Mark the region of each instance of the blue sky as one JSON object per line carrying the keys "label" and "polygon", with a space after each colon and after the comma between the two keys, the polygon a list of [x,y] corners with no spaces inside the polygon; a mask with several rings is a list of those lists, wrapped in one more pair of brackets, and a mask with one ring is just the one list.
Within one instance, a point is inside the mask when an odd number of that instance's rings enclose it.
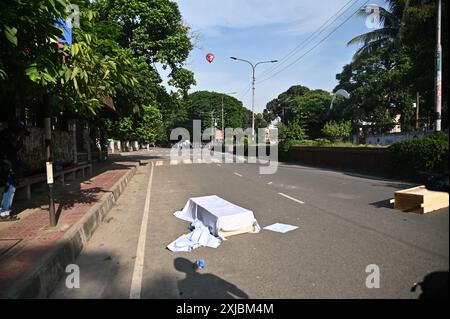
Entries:
{"label": "blue sky", "polygon": [[[231,60],[230,55],[255,62],[276,59],[286,62],[278,66],[278,70],[294,61],[346,19],[360,6],[364,4],[365,0],[322,0],[220,0],[177,0],[185,24],[189,25],[195,37],[194,42],[195,46],[186,62],[186,67],[195,73],[197,84],[190,92],[204,90],[222,92],[238,92],[235,97],[242,101],[246,107],[251,108],[251,91],[247,90],[251,82],[251,66],[245,63]],[[311,88],[319,88],[331,91],[337,83],[335,76],[351,58],[357,47],[345,45],[349,40],[356,35],[369,31],[364,18],[355,15],[320,45],[291,66],[271,79],[258,83],[272,74],[268,72],[277,64],[267,64],[259,65],[256,70],[257,83],[256,88],[255,111],[262,112],[268,102],[293,85],[304,85]],[[328,19],[346,4],[349,9],[337,20],[327,28],[308,45],[289,59],[281,60],[297,46],[301,44]],[[209,51],[215,55],[215,60],[211,63],[206,62],[205,56]],[[369,4],[378,4],[384,6],[384,0],[371,0]]]}

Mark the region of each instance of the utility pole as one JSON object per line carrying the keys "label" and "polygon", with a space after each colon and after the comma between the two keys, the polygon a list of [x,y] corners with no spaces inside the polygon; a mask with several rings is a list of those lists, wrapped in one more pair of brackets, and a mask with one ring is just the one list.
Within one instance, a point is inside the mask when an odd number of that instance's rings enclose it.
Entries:
{"label": "utility pole", "polygon": [[418,130],[419,128],[419,110],[420,96],[418,91],[416,94],[416,118],[415,129]]}
{"label": "utility pole", "polygon": [[254,112],[255,96],[255,70],[257,65],[265,63],[275,63],[279,61],[277,60],[263,61],[258,62],[255,64],[247,60],[242,59],[234,57],[230,57],[231,59],[240,61],[245,62],[251,65],[252,69],[252,141],[254,141],[254,134],[255,130],[254,126],[255,122]]}
{"label": "utility pole", "polygon": [[49,116],[44,119],[45,123],[45,137],[46,155],[47,159],[46,164],[46,168],[47,182],[49,189],[49,210],[50,226],[52,227],[56,226],[56,216],[54,203],[53,190],[53,186],[54,182],[53,177],[53,170],[52,145],[51,140],[52,136],[51,117]]}
{"label": "utility pole", "polygon": [[442,94],[442,57],[441,34],[441,0],[438,0],[437,17],[437,36],[436,59],[436,96],[435,98],[436,108],[435,131],[441,131],[441,116]]}
{"label": "utility pole", "polygon": [[225,131],[224,132],[225,127],[224,122],[224,94],[229,95],[235,94],[238,92],[232,92],[228,93],[223,93],[222,96],[222,129],[223,135]]}
{"label": "utility pole", "polygon": [[214,118],[214,114],[212,100],[210,97],[210,105],[211,123],[211,143],[214,143],[215,137],[215,131]]}

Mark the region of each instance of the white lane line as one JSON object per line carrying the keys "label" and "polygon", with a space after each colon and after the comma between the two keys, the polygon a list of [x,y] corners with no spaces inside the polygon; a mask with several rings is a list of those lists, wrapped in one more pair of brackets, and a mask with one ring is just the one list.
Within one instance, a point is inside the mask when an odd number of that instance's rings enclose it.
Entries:
{"label": "white lane line", "polygon": [[270,185],[273,183],[271,182],[266,183],[269,185]]}
{"label": "white lane line", "polygon": [[157,161],[156,164],[156,166],[162,166],[163,165],[163,161]]}
{"label": "white lane line", "polygon": [[145,245],[146,241],[148,220],[150,207],[150,202],[151,190],[153,174],[154,166],[152,161],[151,166],[151,170],[147,190],[142,221],[137,248],[134,268],[132,278],[130,293],[129,298],[132,299],[140,299],[141,295],[142,282],[144,263]]}
{"label": "white lane line", "polygon": [[244,176],[236,172],[234,172],[235,175],[240,177]]}
{"label": "white lane line", "polygon": [[280,195],[291,200],[301,204],[305,204],[305,202],[299,200],[283,193],[277,193]]}

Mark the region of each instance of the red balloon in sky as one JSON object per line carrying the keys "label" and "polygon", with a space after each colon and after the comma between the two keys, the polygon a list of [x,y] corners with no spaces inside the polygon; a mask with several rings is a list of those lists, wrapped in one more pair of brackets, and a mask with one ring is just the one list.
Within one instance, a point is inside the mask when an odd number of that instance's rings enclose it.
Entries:
{"label": "red balloon in sky", "polygon": [[207,55],[206,53],[206,59],[210,64],[214,59],[214,55],[212,53],[208,53]]}

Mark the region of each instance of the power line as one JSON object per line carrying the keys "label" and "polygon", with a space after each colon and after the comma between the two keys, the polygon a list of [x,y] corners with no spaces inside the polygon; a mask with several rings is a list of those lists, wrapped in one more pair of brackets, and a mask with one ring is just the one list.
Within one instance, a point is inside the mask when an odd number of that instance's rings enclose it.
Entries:
{"label": "power line", "polygon": [[240,98],[238,99],[243,99],[249,92],[252,86],[251,83],[244,92],[243,90],[243,93],[238,96]]}
{"label": "power line", "polygon": [[368,0],[362,5],[346,19],[335,28],[317,43],[307,51],[298,58],[288,65],[279,71],[270,76],[269,77],[257,82],[257,84],[262,83],[274,77],[282,72],[299,61],[305,56],[321,44],[333,34],[343,25],[355,15],[362,8],[371,0]]}
{"label": "power line", "polygon": [[[323,33],[328,26],[332,24],[343,15],[355,4],[361,0],[350,0],[336,12],[325,21],[319,28],[309,35],[309,37],[299,44],[287,54],[283,58],[279,59],[279,63],[278,63],[262,73],[261,76],[268,74],[279,68],[293,56],[300,51],[310,43],[312,42],[313,38],[318,36]],[[351,4],[348,8],[347,6],[351,3]],[[345,10],[342,12],[340,11]]]}

